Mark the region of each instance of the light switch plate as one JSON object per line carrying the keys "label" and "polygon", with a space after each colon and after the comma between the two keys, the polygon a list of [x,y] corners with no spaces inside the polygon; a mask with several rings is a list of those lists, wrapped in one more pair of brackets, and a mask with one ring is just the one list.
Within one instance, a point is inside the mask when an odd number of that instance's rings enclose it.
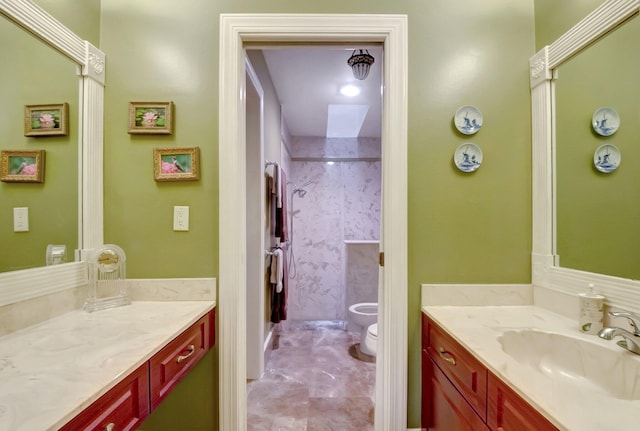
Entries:
{"label": "light switch plate", "polygon": [[17,207],[13,209],[14,211],[14,232],[25,232],[29,231],[28,207]]}
{"label": "light switch plate", "polygon": [[175,231],[189,231],[189,206],[174,206],[173,229]]}

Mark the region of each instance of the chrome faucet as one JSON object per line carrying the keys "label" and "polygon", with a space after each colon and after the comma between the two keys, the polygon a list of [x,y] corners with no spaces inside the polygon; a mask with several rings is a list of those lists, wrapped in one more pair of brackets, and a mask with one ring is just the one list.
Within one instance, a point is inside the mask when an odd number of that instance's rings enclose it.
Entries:
{"label": "chrome faucet", "polygon": [[617,342],[618,345],[633,353],[640,355],[640,316],[627,312],[609,312],[609,315],[613,317],[623,317],[627,318],[633,330],[633,333],[622,328],[616,327],[607,327],[598,332],[598,336],[606,340],[611,340],[618,335],[624,339]]}

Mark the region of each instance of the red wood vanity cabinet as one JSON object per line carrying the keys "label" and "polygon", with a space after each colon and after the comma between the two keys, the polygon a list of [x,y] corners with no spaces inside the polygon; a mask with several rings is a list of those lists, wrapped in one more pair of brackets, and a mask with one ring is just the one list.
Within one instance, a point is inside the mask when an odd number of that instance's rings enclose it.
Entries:
{"label": "red wood vanity cabinet", "polygon": [[150,382],[150,395],[151,409],[155,409],[178,383],[195,365],[213,345],[214,338],[213,327],[213,316],[208,314],[204,316],[197,322],[169,343],[149,360]]}
{"label": "red wood vanity cabinet", "polygon": [[149,384],[148,363],[145,363],[129,375],[63,427],[61,431],[95,430],[106,431],[135,430],[149,414]]}
{"label": "red wood vanity cabinet", "polygon": [[557,430],[557,428],[538,412],[534,409],[514,391],[502,381],[490,373],[488,383],[489,401],[488,424],[492,430],[501,431],[518,431],[522,430],[549,431]]}
{"label": "red wood vanity cabinet", "polygon": [[423,389],[422,412],[422,427],[434,431],[489,431],[485,423],[440,369],[430,358],[427,352],[423,351],[422,355]]}
{"label": "red wood vanity cabinet", "polygon": [[213,309],[177,337],[172,340],[157,353],[60,429],[62,431],[124,431],[135,430],[161,402],[178,383],[197,363],[215,343],[215,309]]}
{"label": "red wood vanity cabinet", "polygon": [[444,431],[557,431],[556,427],[491,372],[468,351],[444,330],[422,313],[422,427],[429,430]]}

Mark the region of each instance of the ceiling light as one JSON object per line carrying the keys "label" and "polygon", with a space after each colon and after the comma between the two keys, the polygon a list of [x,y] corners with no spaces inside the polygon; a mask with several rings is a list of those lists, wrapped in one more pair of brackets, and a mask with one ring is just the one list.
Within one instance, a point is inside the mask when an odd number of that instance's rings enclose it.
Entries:
{"label": "ceiling light", "polygon": [[357,55],[355,49],[351,56],[347,61],[348,65],[351,67],[355,78],[359,80],[364,80],[368,75],[371,66],[374,62],[374,57],[369,54],[368,50],[358,49],[359,53]]}
{"label": "ceiling light", "polygon": [[360,94],[360,88],[354,85],[348,84],[349,85],[345,85],[340,88],[340,93],[345,96],[352,97],[354,97]]}

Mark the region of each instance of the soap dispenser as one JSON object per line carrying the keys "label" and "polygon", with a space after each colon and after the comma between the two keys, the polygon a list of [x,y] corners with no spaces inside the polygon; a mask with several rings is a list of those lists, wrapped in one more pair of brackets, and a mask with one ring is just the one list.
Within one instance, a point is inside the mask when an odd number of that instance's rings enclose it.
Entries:
{"label": "soap dispenser", "polygon": [[596,293],[594,284],[590,283],[588,286],[590,290],[586,293],[582,293],[578,294],[579,298],[579,328],[583,333],[592,334],[597,334],[603,327],[603,318],[604,296]]}

